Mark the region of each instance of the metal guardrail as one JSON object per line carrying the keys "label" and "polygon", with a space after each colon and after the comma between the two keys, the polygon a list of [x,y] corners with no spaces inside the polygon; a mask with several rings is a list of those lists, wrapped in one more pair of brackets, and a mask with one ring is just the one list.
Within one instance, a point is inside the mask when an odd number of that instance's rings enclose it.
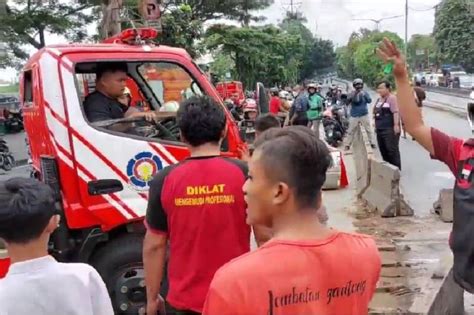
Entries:
{"label": "metal guardrail", "polygon": [[429,91],[443,94],[455,96],[460,97],[464,97],[468,98],[471,92],[472,91],[468,89],[456,88],[439,87],[429,86],[421,86],[427,91]]}

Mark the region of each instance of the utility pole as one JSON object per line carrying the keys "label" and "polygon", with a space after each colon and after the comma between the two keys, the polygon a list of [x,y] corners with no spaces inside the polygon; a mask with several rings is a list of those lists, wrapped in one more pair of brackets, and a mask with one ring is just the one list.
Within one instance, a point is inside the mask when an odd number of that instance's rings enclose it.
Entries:
{"label": "utility pole", "polygon": [[117,35],[121,32],[121,28],[120,11],[123,5],[122,0],[103,0],[101,4],[102,12],[102,20],[100,24],[101,36],[103,39]]}
{"label": "utility pole", "polygon": [[292,19],[296,19],[298,17],[299,11],[300,6],[301,8],[302,2],[297,1],[293,0],[290,0],[290,2],[285,4],[285,3],[282,4],[287,12],[289,13],[289,15]]}

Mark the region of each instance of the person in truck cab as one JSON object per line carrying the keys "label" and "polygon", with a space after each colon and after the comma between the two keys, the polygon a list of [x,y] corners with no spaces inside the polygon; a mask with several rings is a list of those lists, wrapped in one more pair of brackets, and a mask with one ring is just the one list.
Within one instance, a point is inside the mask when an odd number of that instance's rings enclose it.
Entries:
{"label": "person in truck cab", "polygon": [[[170,290],[167,295],[167,302],[180,314],[192,314],[201,313],[211,280],[216,270],[232,259],[250,251],[250,226],[246,224],[246,205],[242,188],[247,176],[247,165],[242,161],[221,156],[220,146],[226,134],[226,118],[223,108],[209,97],[192,97],[181,104],[177,114],[177,120],[182,139],[189,147],[190,157],[159,172],[150,184],[149,199],[145,222],[147,231],[144,240],[143,257],[147,295],[147,314],[155,314],[161,303],[159,298],[160,284],[162,280],[168,241],[169,247],[168,277]],[[257,244],[264,242],[266,238],[259,229],[254,227]]]}
{"label": "person in truck cab", "polygon": [[126,91],[126,82],[128,78],[127,71],[127,65],[123,63],[102,63],[98,65],[96,73],[96,90],[87,96],[84,103],[84,108],[87,119],[92,123],[108,120],[139,117],[142,117],[148,121],[152,121],[157,118],[155,112],[137,112],[127,113],[130,109],[122,104],[118,99],[122,97]]}
{"label": "person in truck cab", "polygon": [[[472,258],[474,254],[473,238],[474,216],[474,137],[465,140],[452,137],[441,131],[426,125],[423,121],[421,113],[417,107],[414,90],[410,85],[407,68],[404,58],[394,43],[385,38],[383,43],[379,46],[378,54],[383,60],[394,64],[393,73],[396,81],[398,102],[400,113],[404,120],[406,131],[423,147],[427,150],[432,158],[445,163],[456,178],[454,186],[454,213],[453,228],[449,242],[454,258],[454,265],[450,274],[461,287],[470,293],[474,293],[474,262]],[[472,131],[474,134],[474,103],[467,103],[468,120]]]}
{"label": "person in truck cab", "polygon": [[49,186],[35,179],[23,178],[14,178],[0,183],[0,239],[4,239],[11,261],[11,265],[9,271],[4,279],[0,280],[0,315],[25,315],[29,314],[42,315],[60,314],[81,315],[110,315],[114,314],[109,294],[101,277],[95,269],[89,265],[80,263],[59,263],[53,257],[48,255],[48,243],[50,236],[59,224],[60,216],[56,209],[54,194]]}

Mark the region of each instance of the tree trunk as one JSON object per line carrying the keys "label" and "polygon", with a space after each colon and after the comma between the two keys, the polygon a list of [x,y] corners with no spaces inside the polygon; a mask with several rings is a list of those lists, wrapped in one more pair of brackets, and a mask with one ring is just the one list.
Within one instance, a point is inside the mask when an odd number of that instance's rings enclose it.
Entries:
{"label": "tree trunk", "polygon": [[114,36],[120,33],[121,31],[120,11],[122,7],[122,0],[103,0],[102,6],[102,20],[100,24],[101,38],[103,39]]}
{"label": "tree trunk", "polygon": [[46,43],[45,42],[45,36],[44,32],[45,30],[43,26],[42,25],[39,29],[39,36],[40,44],[41,48],[45,47]]}

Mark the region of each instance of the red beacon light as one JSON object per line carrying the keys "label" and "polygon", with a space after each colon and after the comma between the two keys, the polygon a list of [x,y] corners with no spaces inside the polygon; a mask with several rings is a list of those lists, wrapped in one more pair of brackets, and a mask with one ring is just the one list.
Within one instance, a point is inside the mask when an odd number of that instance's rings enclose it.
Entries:
{"label": "red beacon light", "polygon": [[151,28],[139,28],[137,29],[127,29],[123,31],[118,35],[105,39],[102,43],[115,43],[135,45],[145,44],[150,41],[158,37],[158,30]]}

